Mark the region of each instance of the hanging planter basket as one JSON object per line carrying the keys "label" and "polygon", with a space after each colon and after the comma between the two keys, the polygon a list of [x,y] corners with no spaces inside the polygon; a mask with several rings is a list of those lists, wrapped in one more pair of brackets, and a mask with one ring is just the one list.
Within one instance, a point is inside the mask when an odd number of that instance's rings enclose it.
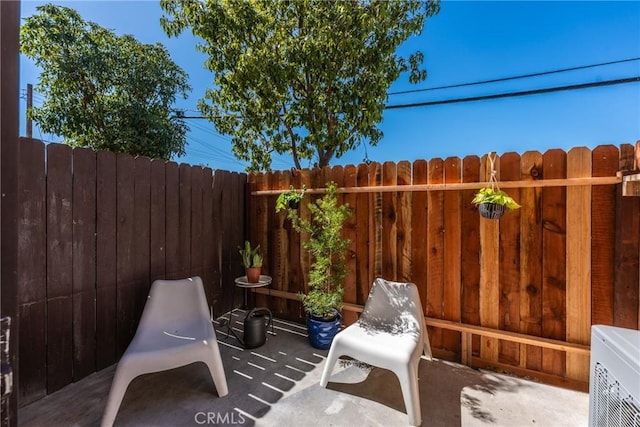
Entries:
{"label": "hanging planter basket", "polygon": [[506,206],[495,203],[482,203],[478,205],[478,208],[481,216],[488,219],[499,219],[503,216],[506,211]]}
{"label": "hanging planter basket", "polygon": [[491,168],[491,175],[487,186],[483,187],[476,193],[472,202],[477,205],[480,215],[485,218],[495,220],[499,219],[509,210],[520,208],[520,205],[506,193],[500,190],[496,177],[495,162],[495,154],[491,153],[488,157]]}

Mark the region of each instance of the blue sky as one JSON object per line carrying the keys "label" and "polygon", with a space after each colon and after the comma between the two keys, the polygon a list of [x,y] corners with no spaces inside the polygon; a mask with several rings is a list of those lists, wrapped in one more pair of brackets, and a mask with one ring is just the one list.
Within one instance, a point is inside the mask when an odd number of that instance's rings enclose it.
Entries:
{"label": "blue sky", "polygon": [[[427,21],[422,35],[411,39],[401,47],[401,52],[420,50],[424,53],[428,79],[418,85],[410,85],[404,76],[392,85],[390,92],[429,88],[542,72],[640,57],[640,1],[494,1],[443,1],[440,13]],[[334,159],[331,164],[358,164],[365,158],[381,162],[484,154],[491,151],[502,153],[586,146],[591,148],[601,144],[635,143],[640,137],[640,82],[528,96],[390,110],[385,111],[381,127],[385,136],[376,147],[360,147],[339,159]],[[195,50],[196,40],[189,33],[169,40],[158,23],[162,13],[158,1],[87,1],[53,2],[76,9],[84,18],[122,34],[132,34],[143,43],[161,42],[168,48],[174,61],[188,73],[193,90],[189,98],[176,103],[176,107],[195,115],[196,102],[212,83],[212,75],[203,66],[205,57]],[[640,76],[640,60],[624,63],[496,83],[389,96],[387,105],[407,104],[571,85]],[[187,155],[176,161],[229,170],[243,170],[245,164],[236,160],[231,153],[229,137],[218,135],[212,124],[205,120],[189,120]],[[20,87],[37,82],[38,71],[28,59],[21,58]],[[42,2],[22,0],[22,17],[31,16]],[[272,169],[288,169],[294,164],[284,155],[273,160]],[[45,140],[59,140],[56,136],[42,135]],[[42,102],[42,95],[35,94],[34,103]],[[40,137],[38,129],[34,129],[34,137]],[[26,131],[22,119],[21,134]]]}

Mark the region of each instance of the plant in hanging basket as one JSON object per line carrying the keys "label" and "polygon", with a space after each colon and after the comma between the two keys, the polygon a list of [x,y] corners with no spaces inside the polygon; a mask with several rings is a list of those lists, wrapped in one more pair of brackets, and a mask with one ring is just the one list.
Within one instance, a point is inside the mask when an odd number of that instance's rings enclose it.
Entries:
{"label": "plant in hanging basket", "polygon": [[293,209],[297,209],[300,202],[303,198],[306,191],[304,184],[302,189],[298,191],[292,186],[285,192],[281,193],[278,197],[276,201],[276,212],[279,212],[281,210]]}
{"label": "plant in hanging basket", "polygon": [[510,211],[521,207],[517,202],[506,193],[501,190],[488,187],[484,187],[477,192],[472,202],[477,205],[481,216],[490,219],[499,219],[507,210]]}

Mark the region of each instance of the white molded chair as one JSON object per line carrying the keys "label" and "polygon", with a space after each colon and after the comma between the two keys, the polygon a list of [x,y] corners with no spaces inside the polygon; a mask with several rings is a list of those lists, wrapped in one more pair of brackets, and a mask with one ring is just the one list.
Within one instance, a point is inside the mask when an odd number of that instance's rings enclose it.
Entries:
{"label": "white molded chair", "polygon": [[120,360],[117,367],[102,420],[102,426],[112,426],[129,383],[139,375],[172,369],[200,361],[207,365],[219,396],[223,398],[228,392],[227,383],[215,333],[211,321],[202,282],[199,276],[188,279],[178,280],[157,280],[153,282],[135,336]]}
{"label": "white molded chair", "polygon": [[356,322],[337,334],[332,343],[321,378],[320,385],[325,388],[334,366],[340,356],[348,356],[367,364],[390,370],[396,374],[400,383],[410,425],[420,425],[422,421],[418,383],[418,366],[422,353],[431,359],[431,349],[424,321],[424,317],[417,287],[412,283],[399,283],[377,278],[374,282],[362,314]]}

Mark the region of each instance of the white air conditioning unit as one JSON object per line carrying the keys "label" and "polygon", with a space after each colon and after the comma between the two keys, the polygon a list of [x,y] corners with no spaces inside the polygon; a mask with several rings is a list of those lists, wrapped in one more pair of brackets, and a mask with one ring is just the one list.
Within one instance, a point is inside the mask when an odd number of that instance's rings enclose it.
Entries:
{"label": "white air conditioning unit", "polygon": [[591,343],[589,425],[593,427],[640,427],[640,331],[608,326],[598,325],[592,327],[591,334]]}

